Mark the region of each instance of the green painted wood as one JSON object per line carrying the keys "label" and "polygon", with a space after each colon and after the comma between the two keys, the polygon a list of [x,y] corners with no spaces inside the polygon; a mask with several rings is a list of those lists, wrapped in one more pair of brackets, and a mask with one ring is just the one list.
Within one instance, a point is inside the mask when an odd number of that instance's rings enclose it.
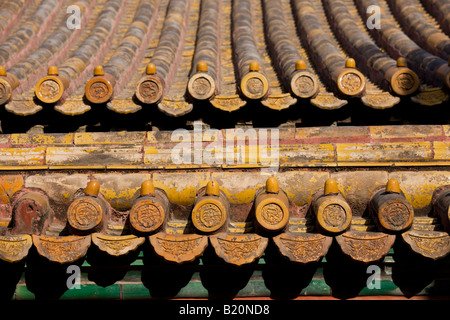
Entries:
{"label": "green painted wood", "polygon": [[[163,297],[156,294],[153,297],[151,294],[152,290],[148,288],[142,283],[121,283],[122,295],[122,299],[142,299],[159,298]],[[172,296],[166,296],[165,298],[208,298],[208,292],[203,286],[201,282],[195,281],[190,281],[185,287],[181,288],[177,294]]]}
{"label": "green painted wood", "polygon": [[[105,287],[102,287],[95,284],[81,284],[79,289],[67,289],[58,299],[64,300],[77,299],[120,299],[120,286],[117,284]],[[36,295],[27,288],[26,285],[18,285],[15,292],[14,299],[17,300],[32,300],[36,299]]]}
{"label": "green painted wood", "polygon": [[145,284],[139,283],[128,283],[126,284],[121,284],[122,295],[122,299],[146,299],[151,298],[151,296],[148,288],[143,285]]}
{"label": "green painted wood", "polygon": [[204,287],[202,283],[198,281],[194,281],[196,282],[191,282],[186,286],[181,289],[177,295],[176,298],[190,298],[188,297],[195,298],[203,298],[208,297],[208,290]]}
{"label": "green painted wood", "polygon": [[35,298],[35,296],[32,292],[27,289],[26,285],[18,285],[16,288],[14,296],[15,301],[16,300],[34,300]]}
{"label": "green painted wood", "polygon": [[[66,290],[59,298],[63,300],[76,299],[140,299],[163,298],[209,298],[214,297],[214,292],[210,293],[197,276],[172,295],[164,296],[159,295],[157,289],[152,296],[152,289],[147,287],[142,282],[128,283],[122,281],[105,287],[93,283],[82,283],[79,289]],[[446,296],[450,295],[450,279],[437,279],[418,291],[401,289],[391,280],[380,280],[381,287],[370,289],[367,287],[362,288],[355,296]],[[257,276],[257,279],[250,279],[243,288],[230,297],[265,297],[280,298],[280,292],[272,292],[266,285],[264,280]],[[325,280],[317,279],[313,279],[306,287],[301,289],[297,294],[289,293],[288,298],[293,298],[303,296],[327,296],[332,295],[332,288],[327,284]],[[25,284],[18,284],[12,298],[15,300],[34,300],[37,296],[28,289]],[[83,274],[82,279],[83,282],[85,278]]]}
{"label": "green painted wood", "polygon": [[367,287],[364,287],[359,293],[360,296],[364,296],[383,295],[394,295],[392,296],[402,295],[401,291],[397,285],[391,281],[387,280],[381,280],[380,283],[380,288],[375,287],[371,289]]}
{"label": "green painted wood", "polygon": [[330,295],[331,293],[331,289],[329,285],[323,280],[312,280],[308,286],[306,288],[302,290],[301,295]]}
{"label": "green painted wood", "polygon": [[80,299],[120,299],[120,287],[117,283],[106,287],[99,286],[94,284],[81,284],[79,289],[74,288],[66,291],[60,298],[61,300]]}

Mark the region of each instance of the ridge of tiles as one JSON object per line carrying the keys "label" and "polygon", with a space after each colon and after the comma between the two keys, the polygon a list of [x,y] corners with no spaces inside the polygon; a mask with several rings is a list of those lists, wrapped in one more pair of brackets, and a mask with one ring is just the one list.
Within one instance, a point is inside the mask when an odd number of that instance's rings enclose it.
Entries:
{"label": "ridge of tiles", "polygon": [[[235,111],[250,103],[260,103],[262,108],[281,110],[308,103],[322,109],[337,109],[354,100],[374,109],[386,109],[408,100],[424,105],[438,105],[447,101],[450,83],[448,57],[450,39],[445,28],[448,18],[424,7],[416,0],[388,0],[328,1],[281,0],[271,1],[244,0],[236,1],[190,0],[76,1],[58,1],[59,11],[50,1],[29,1],[33,4],[24,8],[24,0],[7,1],[0,7],[5,13],[0,32],[0,63],[4,68],[0,80],[0,101],[6,110],[17,115],[32,115],[49,108],[66,115],[82,115],[101,105],[116,113],[127,114],[154,107],[164,114],[177,117],[189,113],[200,104],[226,111]],[[72,29],[66,26],[65,9],[69,4],[78,7],[79,25]],[[426,22],[426,30],[415,30],[411,21]],[[378,18],[381,28],[369,28],[367,22]],[[366,9],[370,6],[379,8],[378,16],[371,16]],[[155,74],[147,73],[149,62],[155,65]],[[104,66],[102,74],[94,72],[99,64]],[[8,44],[20,38],[20,45],[12,47]],[[21,9],[11,13],[9,8],[15,5]],[[57,70],[47,74],[50,66],[57,66]],[[250,70],[251,63],[258,64],[257,70]],[[199,62],[206,63],[205,67],[198,69]],[[276,8],[278,15],[269,13]]]}

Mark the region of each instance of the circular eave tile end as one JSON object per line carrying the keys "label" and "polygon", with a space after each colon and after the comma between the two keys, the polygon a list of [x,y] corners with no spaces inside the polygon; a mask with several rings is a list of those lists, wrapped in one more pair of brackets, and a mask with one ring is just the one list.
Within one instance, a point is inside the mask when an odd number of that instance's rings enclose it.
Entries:
{"label": "circular eave tile end", "polygon": [[267,78],[259,72],[248,72],[243,78],[240,85],[243,95],[249,99],[255,99],[253,100],[261,99],[267,95],[269,86]]}
{"label": "circular eave tile end", "polygon": [[419,87],[420,83],[419,78],[416,73],[411,70],[407,68],[402,68],[394,73],[390,81],[392,90],[398,95],[403,96],[410,95],[417,91]]}
{"label": "circular eave tile end", "polygon": [[55,103],[60,100],[63,94],[64,90],[64,86],[60,80],[55,76],[48,76],[43,78],[37,83],[35,91],[36,96],[41,102],[46,103]]}
{"label": "circular eave tile end", "polygon": [[319,89],[319,85],[317,77],[311,73],[306,71],[299,71],[292,77],[291,82],[291,90],[293,94],[300,98],[311,98],[316,95]]}
{"label": "circular eave tile end", "polygon": [[378,217],[379,222],[383,229],[394,232],[401,232],[409,229],[412,225],[414,217],[414,210],[412,206],[408,201],[395,199],[396,200],[390,200],[386,202],[379,208]]}
{"label": "circular eave tile end", "polygon": [[278,231],[283,229],[287,225],[289,218],[289,209],[284,202],[277,198],[273,197],[274,198],[267,198],[261,201],[258,205],[255,210],[255,216],[257,221],[260,226],[266,230],[271,231]]}
{"label": "circular eave tile end", "polygon": [[164,209],[162,205],[158,202],[150,199],[145,199],[147,200],[142,200],[135,204],[130,211],[129,217],[132,227],[139,232],[146,233],[153,232],[157,230],[161,227],[165,220],[166,214]]}
{"label": "circular eave tile end", "polygon": [[325,230],[332,233],[339,233],[347,230],[351,223],[352,219],[352,213],[350,208],[347,202],[337,199],[330,199],[330,201],[325,201],[319,206],[317,214],[317,220],[320,226]]}
{"label": "circular eave tile end", "polygon": [[207,100],[212,98],[214,94],[215,90],[215,82],[213,78],[209,75],[205,73],[197,73],[190,78],[188,83],[188,87],[189,93],[194,99],[201,100]]}
{"label": "circular eave tile end", "polygon": [[103,217],[103,209],[100,205],[95,198],[87,197],[83,197],[76,199],[72,202],[67,211],[67,220],[70,226],[75,229],[81,231],[85,231],[85,232],[94,230],[102,221]]}
{"label": "circular eave tile end", "polygon": [[147,75],[140,79],[137,84],[135,93],[137,99],[141,102],[145,104],[155,104],[161,101],[163,94],[164,84],[162,80],[158,77],[153,75]]}
{"label": "circular eave tile end", "polygon": [[358,96],[362,94],[364,90],[366,85],[365,78],[363,74],[357,70],[353,68],[348,68],[342,72],[339,76],[337,82],[338,89],[344,94],[351,97],[354,96]]}
{"label": "circular eave tile end", "polygon": [[450,70],[446,73],[445,77],[444,82],[447,88],[450,89]]}
{"label": "circular eave tile end", "polygon": [[96,76],[88,81],[85,88],[85,94],[87,99],[92,103],[98,104],[105,103],[110,100],[113,94],[113,88],[112,84],[108,80],[101,76]]}
{"label": "circular eave tile end", "polygon": [[218,230],[225,224],[227,217],[227,210],[225,206],[219,201],[210,198],[206,198],[198,202],[193,209],[192,214],[192,222],[195,228],[200,231],[209,233],[214,232]]}
{"label": "circular eave tile end", "polygon": [[12,89],[10,83],[4,79],[0,78],[0,105],[2,105],[9,101],[11,97],[12,93]]}

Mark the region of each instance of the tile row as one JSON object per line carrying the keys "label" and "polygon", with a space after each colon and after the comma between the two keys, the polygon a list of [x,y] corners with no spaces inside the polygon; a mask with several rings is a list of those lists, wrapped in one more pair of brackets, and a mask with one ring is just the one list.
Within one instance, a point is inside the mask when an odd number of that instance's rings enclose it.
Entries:
{"label": "tile row", "polygon": [[[363,104],[376,109],[391,108],[405,98],[426,105],[442,103],[448,99],[450,72],[448,57],[450,37],[444,32],[448,17],[435,10],[425,11],[436,6],[414,0],[362,0],[316,1],[292,0],[261,1],[253,0],[231,1],[194,0],[70,1],[37,0],[26,2],[17,0],[1,4],[0,9],[4,12],[0,42],[0,103],[10,112],[17,115],[32,115],[50,107],[65,115],[81,115],[101,105],[119,114],[135,113],[143,109],[154,108],[168,115],[178,117],[191,112],[195,106],[206,103],[208,107],[228,111],[238,110],[248,103],[261,103],[261,107],[279,110],[310,103],[322,109],[335,109],[344,106],[352,99],[359,99]],[[67,18],[66,8],[70,5],[76,11]],[[374,20],[376,28],[369,26]],[[22,9],[12,11],[14,6]]]}

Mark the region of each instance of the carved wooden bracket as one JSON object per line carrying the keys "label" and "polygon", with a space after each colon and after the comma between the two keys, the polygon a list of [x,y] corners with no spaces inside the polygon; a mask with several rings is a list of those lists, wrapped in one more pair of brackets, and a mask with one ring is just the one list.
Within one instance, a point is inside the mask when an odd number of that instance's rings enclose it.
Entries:
{"label": "carved wooden bracket", "polygon": [[30,235],[11,235],[7,236],[0,236],[0,259],[1,259],[7,262],[17,262],[21,260],[27,256],[29,250],[32,245],[32,239]]}
{"label": "carved wooden bracket", "polygon": [[217,255],[227,262],[238,266],[250,263],[261,257],[268,243],[268,239],[255,234],[231,234],[221,233],[219,234],[208,236],[214,248]]}
{"label": "carved wooden bracket", "polygon": [[353,259],[357,261],[365,262],[365,263],[379,260],[385,256],[389,251],[394,243],[395,239],[395,235],[390,235],[385,233],[379,232],[349,231],[348,231],[336,237],[336,239],[344,254],[348,255]]}
{"label": "carved wooden bracket", "polygon": [[168,234],[161,232],[149,237],[151,243],[156,253],[168,261],[179,263],[195,261],[193,260],[202,255],[208,244],[207,236],[205,236],[194,234]]}
{"label": "carved wooden bracket", "polygon": [[71,263],[85,256],[91,243],[91,235],[83,236],[42,236],[32,235],[33,242],[39,254],[47,258],[48,260],[59,263]]}
{"label": "carved wooden bracket", "polygon": [[317,233],[300,233],[296,234],[290,233],[283,233],[273,238],[273,239],[278,248],[281,253],[292,261],[302,263],[316,262],[325,256],[332,242],[333,238]]}
{"label": "carved wooden bracket", "polygon": [[112,236],[104,234],[96,233],[92,233],[92,241],[100,250],[104,251],[113,256],[118,256],[127,254],[128,252],[136,250],[138,247],[144,243],[145,239],[144,237],[138,237],[134,235]]}

